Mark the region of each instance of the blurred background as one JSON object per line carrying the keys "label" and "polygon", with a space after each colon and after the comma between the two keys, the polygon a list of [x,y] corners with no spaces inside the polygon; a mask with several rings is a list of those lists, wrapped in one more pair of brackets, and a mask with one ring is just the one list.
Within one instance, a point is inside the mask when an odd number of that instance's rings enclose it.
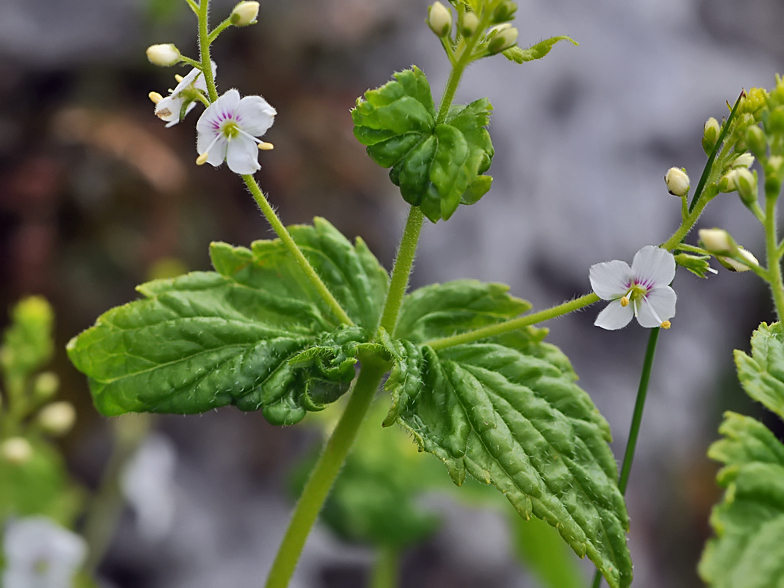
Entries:
{"label": "blurred background", "polygon": [[[668,195],[662,178],[669,166],[685,167],[695,184],[705,160],[700,142],[705,119],[724,116],[742,88],[772,86],[784,56],[782,0],[591,0],[520,0],[516,23],[522,47],[554,35],[570,34],[581,46],[558,44],[544,60],[518,66],[499,57],[481,62],[467,72],[456,102],[488,96],[495,108],[490,129],[496,149],[493,190],[476,205],[459,209],[450,222],[425,225],[412,286],[463,278],[503,282],[540,309],[589,291],[588,267],[603,260],[630,259],[641,246],[664,241],[679,225],[680,201]],[[67,361],[64,345],[108,308],[135,299],[134,286],[150,278],[209,268],[208,243],[216,239],[243,246],[271,232],[236,176],[225,168],[195,167],[195,113],[170,130],[154,116],[147,92],[165,93],[181,70],[152,67],[143,54],[149,44],[173,42],[186,54],[196,56],[195,19],[183,0],[3,0],[0,4],[0,308],[5,309],[26,294],[44,294],[56,309],[57,354],[53,368],[63,379],[63,396],[78,406],[78,425],[62,442],[71,469],[87,488],[96,487],[111,450],[111,424],[93,410],[85,380]],[[419,64],[439,94],[449,70],[438,41],[425,24],[426,0],[263,0],[257,26],[224,32],[215,47],[219,88],[263,95],[279,112],[266,138],[276,150],[262,153],[259,182],[287,225],[325,216],[349,237],[361,236],[388,269],[406,216],[406,204],[353,136],[349,110],[364,91],[388,81],[393,71]],[[748,336],[760,321],[773,319],[767,294],[753,275],[722,272],[705,281],[681,270],[674,284],[680,298],[672,330],[662,333],[628,497],[636,588],[701,586],[694,568],[709,532],[709,510],[719,497],[714,465],[704,457],[724,410],[733,409],[776,425],[739,391],[731,358],[732,348],[748,349]],[[315,428],[273,428],[258,414],[226,409],[199,417],[157,417],[173,499],[166,530],[150,538],[126,512],[100,571],[105,586],[162,588],[260,585],[284,531],[292,503],[291,466],[311,453],[321,438]],[[439,532],[403,555],[401,585],[422,588],[476,586],[520,588],[539,585],[514,556],[505,519],[497,513],[438,498],[427,503],[442,520]],[[550,323],[550,340],[569,354],[585,388],[612,425],[615,456],[622,456],[648,333],[637,326],[610,333],[592,327],[597,307]],[[292,587],[364,587],[373,553],[342,542],[321,526],[310,539]],[[762,253],[762,233],[734,193],[712,202],[700,226],[726,228],[751,252]],[[212,0],[215,24],[231,11],[233,0]],[[581,564],[587,584],[591,567]]]}

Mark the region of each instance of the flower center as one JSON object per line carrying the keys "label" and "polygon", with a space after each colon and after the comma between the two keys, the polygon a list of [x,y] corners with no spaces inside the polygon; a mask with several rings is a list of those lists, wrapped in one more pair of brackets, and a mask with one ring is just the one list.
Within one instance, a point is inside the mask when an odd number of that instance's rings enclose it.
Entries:
{"label": "flower center", "polygon": [[649,292],[648,288],[639,284],[635,282],[631,286],[621,300],[621,304],[625,307],[630,302],[637,302],[642,300],[646,297]]}
{"label": "flower center", "polygon": [[239,127],[236,122],[232,120],[228,120],[223,124],[221,128],[221,132],[226,139],[231,140],[240,134],[241,131]]}

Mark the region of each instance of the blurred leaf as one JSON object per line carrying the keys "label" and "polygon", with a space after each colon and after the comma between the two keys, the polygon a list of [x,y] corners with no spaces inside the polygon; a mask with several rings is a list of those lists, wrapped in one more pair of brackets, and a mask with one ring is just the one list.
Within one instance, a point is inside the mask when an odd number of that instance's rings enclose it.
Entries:
{"label": "blurred leaf", "polygon": [[395,74],[394,79],[378,89],[366,91],[364,99],[359,98],[351,116],[355,124],[354,133],[374,161],[385,168],[391,167],[390,178],[400,188],[402,197],[410,204],[421,207],[424,214],[433,222],[451,217],[460,203],[472,204],[489,190],[491,179],[477,180],[489,168],[495,152],[487,128],[492,107],[487,99],[480,99],[466,106],[452,108],[443,124],[436,124],[436,112],[429,84],[423,72],[415,67]]}
{"label": "blurred leaf", "polygon": [[[575,375],[564,355],[553,346],[541,343],[542,331],[524,328],[510,335],[435,351],[426,344],[430,338],[451,336],[478,322],[499,322],[527,304],[510,297],[497,285],[485,285],[483,296],[476,297],[482,286],[468,282],[429,287],[424,294],[415,292],[405,299],[396,336],[409,340],[396,345],[385,341],[398,371],[387,383],[394,397],[392,414],[398,414],[398,421],[415,436],[421,448],[443,460],[455,484],[462,485],[467,472],[483,483],[495,485],[525,520],[537,516],[553,526],[580,557],[587,555],[600,569],[612,588],[627,587],[631,584],[632,568],[626,540],[628,521],[625,505],[616,483],[617,466],[607,443],[611,440],[609,426],[596,409],[589,396],[574,383]],[[458,300],[464,287],[465,308],[459,321],[447,322],[435,300]],[[450,307],[447,301],[445,312],[459,314],[459,304]]]}
{"label": "blurred leaf", "polygon": [[540,59],[547,55],[555,44],[562,40],[566,40],[570,42],[575,46],[579,46],[579,43],[567,36],[557,36],[542,41],[528,48],[523,49],[518,46],[514,46],[502,52],[509,60],[520,64],[531,61]]}
{"label": "blurred leaf", "polygon": [[775,323],[769,326],[763,322],[751,337],[752,357],[739,350],[734,351],[734,355],[740,381],[748,395],[782,418],[784,418],[784,330],[781,323]]}
{"label": "blurred leaf", "polygon": [[354,376],[357,356],[376,327],[387,288],[387,274],[360,239],[354,247],[324,219],[316,219],[314,226],[291,226],[291,233],[325,283],[358,327],[340,326],[279,240],[254,242],[251,250],[214,242],[210,251],[216,272],[195,272],[179,278],[150,282],[137,288],[145,298],[111,310],[100,317],[95,326],[73,339],[68,346],[69,357],[77,368],[88,376],[96,407],[105,415],[141,412],[197,413],[232,403],[242,410],[263,410],[265,417],[274,424],[291,424],[302,419],[307,411],[319,410],[345,392]]}
{"label": "blurred leaf", "polygon": [[80,488],[72,483],[61,455],[51,446],[43,442],[33,442],[33,454],[29,460],[21,464],[16,464],[0,459],[0,521],[6,521],[11,516],[22,517],[36,515],[48,516],[64,526],[71,527],[83,504],[84,494]]}
{"label": "blurred leaf", "polygon": [[512,525],[515,553],[520,560],[537,578],[545,588],[585,588],[585,584],[576,561],[574,555],[563,542],[555,529],[539,519],[533,518],[527,521],[518,516],[509,517]]}

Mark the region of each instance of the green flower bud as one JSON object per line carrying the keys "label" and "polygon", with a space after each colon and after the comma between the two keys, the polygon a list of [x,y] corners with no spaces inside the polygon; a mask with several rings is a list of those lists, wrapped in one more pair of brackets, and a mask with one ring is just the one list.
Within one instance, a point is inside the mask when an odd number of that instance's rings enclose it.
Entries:
{"label": "green flower bud", "polygon": [[50,404],[44,407],[37,415],[37,422],[43,432],[55,436],[63,435],[69,431],[74,425],[76,418],[76,411],[74,407],[70,402],[64,401],[58,401]]}
{"label": "green flower bud", "polygon": [[491,55],[501,52],[513,46],[516,42],[519,34],[518,30],[507,23],[493,27],[488,33],[489,43],[487,52]]}
{"label": "green flower bud", "polygon": [[[733,272],[740,272],[749,271],[751,268],[747,265],[729,257],[724,257],[720,256],[716,258],[724,267]],[[734,256],[739,257],[754,265],[759,265],[757,258],[747,250],[740,246],[738,246]]]}
{"label": "green flower bud", "polygon": [[720,132],[720,125],[715,117],[711,117],[704,123],[704,132],[702,142],[704,151],[709,155],[715,146]]}
{"label": "green flower bud", "polygon": [[256,23],[259,10],[259,2],[253,1],[242,1],[235,6],[230,16],[230,21],[233,26],[241,27],[250,25]]}
{"label": "green flower bud", "polygon": [[746,168],[741,168],[737,170],[735,181],[739,195],[743,203],[748,207],[758,201],[758,177],[756,171],[752,172]]}
{"label": "green flower bud", "polygon": [[770,112],[765,125],[767,130],[770,134],[784,134],[784,105],[780,105]]}
{"label": "green flower bud", "polygon": [[677,264],[698,276],[702,278],[707,278],[707,273],[717,273],[717,271],[711,268],[708,261],[710,258],[705,255],[699,255],[683,253],[677,253],[674,257]]}
{"label": "green flower bud", "polygon": [[737,174],[738,169],[732,169],[721,178],[718,183],[718,187],[720,192],[727,193],[735,191],[737,188],[736,180]]}
{"label": "green flower bud", "polygon": [[436,0],[428,9],[428,24],[432,31],[439,37],[445,37],[451,32],[452,26],[452,16],[451,11],[440,2]]}
{"label": "green flower bud", "polygon": [[17,465],[23,464],[30,460],[33,454],[33,449],[28,440],[22,437],[12,437],[0,444],[0,455],[7,462]]}
{"label": "green flower bud", "polygon": [[495,9],[492,16],[492,23],[503,23],[512,20],[517,9],[517,5],[510,0],[503,0]]}
{"label": "green flower bud", "polygon": [[669,192],[672,195],[680,197],[684,196],[688,193],[690,186],[690,181],[688,176],[683,169],[674,167],[669,169],[664,178]]}
{"label": "green flower bud", "polygon": [[731,167],[734,169],[744,168],[748,169],[752,165],[754,161],[754,157],[749,153],[742,153],[732,162]]}
{"label": "green flower bud", "polygon": [[146,53],[149,61],[155,65],[165,67],[172,66],[178,63],[182,60],[180,52],[174,44],[157,44],[147,48]]}
{"label": "green flower bud", "polygon": [[460,32],[464,37],[468,38],[474,35],[479,25],[479,20],[476,14],[472,12],[466,12],[463,16],[462,22],[460,24]]}
{"label": "green flower bud", "polygon": [[752,125],[746,130],[745,140],[749,149],[757,158],[761,158],[765,157],[767,148],[767,140],[765,134],[760,127],[756,125]]}
{"label": "green flower bud", "polygon": [[729,233],[722,229],[715,228],[711,229],[699,229],[699,238],[703,248],[715,255],[718,254],[731,255],[737,250],[737,246]]}
{"label": "green flower bud", "polygon": [[781,156],[771,156],[768,160],[765,166],[765,190],[766,198],[777,198],[781,191],[782,179],[781,177],[784,166],[784,158]]}
{"label": "green flower bud", "polygon": [[37,400],[44,401],[49,399],[54,396],[59,388],[60,383],[57,374],[50,372],[44,372],[38,375],[37,375],[33,383],[33,393]]}

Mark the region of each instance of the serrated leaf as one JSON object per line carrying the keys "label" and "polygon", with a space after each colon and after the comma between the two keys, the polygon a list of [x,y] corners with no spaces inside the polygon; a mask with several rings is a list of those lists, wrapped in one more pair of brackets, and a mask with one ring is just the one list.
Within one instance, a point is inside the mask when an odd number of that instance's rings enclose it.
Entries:
{"label": "serrated leaf", "polygon": [[99,317],[96,325],[68,343],[68,353],[75,366],[88,376],[96,407],[105,415],[142,412],[196,413],[231,404],[243,410],[263,410],[265,417],[275,424],[291,424],[344,394],[352,380],[357,356],[376,329],[387,286],[387,275],[360,239],[353,247],[332,225],[318,218],[313,226],[291,226],[291,235],[356,326],[340,326],[279,240],[254,242],[250,250],[217,243],[210,248],[216,272],[195,272],[178,278],[151,282],[138,287],[145,298],[114,309]]}
{"label": "serrated leaf", "polygon": [[715,508],[710,519],[717,536],[708,542],[699,565],[700,576],[714,588],[781,588],[784,575],[784,447],[765,426],[754,419],[728,412],[720,429],[725,438],[715,443],[709,450],[709,456],[725,464],[717,479],[726,489],[723,501]]}
{"label": "serrated leaf", "polygon": [[575,47],[580,45],[568,36],[557,36],[542,41],[525,49],[515,46],[503,51],[504,56],[510,60],[520,64],[531,61],[540,59],[547,55],[555,44],[560,41],[565,40],[570,41]]}
{"label": "serrated leaf", "polygon": [[739,350],[734,351],[734,355],[740,381],[744,389],[750,397],[760,402],[771,411],[784,418],[784,330],[780,322],[769,325],[763,322],[754,333],[751,339],[752,355],[750,356]]}
{"label": "serrated leaf", "polygon": [[[483,483],[494,484],[508,499],[523,518],[539,517],[555,527],[579,556],[588,555],[614,588],[629,586],[632,575],[631,562],[626,543],[628,517],[622,497],[616,485],[617,467],[608,443],[611,438],[609,427],[586,393],[579,388],[567,359],[553,346],[542,343],[543,331],[528,328],[492,340],[435,350],[425,342],[510,318],[527,308],[527,304],[507,295],[504,286],[464,282],[427,287],[406,297],[395,336],[416,344],[413,352],[405,341],[393,347],[385,343],[400,375],[388,385],[396,399],[393,408],[401,424],[415,436],[422,449],[442,459],[456,484],[461,485],[467,472]],[[422,382],[418,390],[410,388],[415,382]],[[410,386],[403,390],[400,382]]]}
{"label": "serrated leaf", "polygon": [[433,222],[450,217],[461,203],[472,204],[489,190],[492,179],[481,175],[489,169],[494,153],[491,139],[486,129],[492,107],[487,99],[478,100],[466,106],[452,108],[443,124],[436,125],[436,114],[428,82],[422,71],[415,67],[395,74],[395,80],[375,90],[368,90],[352,112],[355,136],[367,149],[368,154],[379,165],[390,168],[390,180],[400,188],[402,197],[410,204],[421,207],[424,214]]}

